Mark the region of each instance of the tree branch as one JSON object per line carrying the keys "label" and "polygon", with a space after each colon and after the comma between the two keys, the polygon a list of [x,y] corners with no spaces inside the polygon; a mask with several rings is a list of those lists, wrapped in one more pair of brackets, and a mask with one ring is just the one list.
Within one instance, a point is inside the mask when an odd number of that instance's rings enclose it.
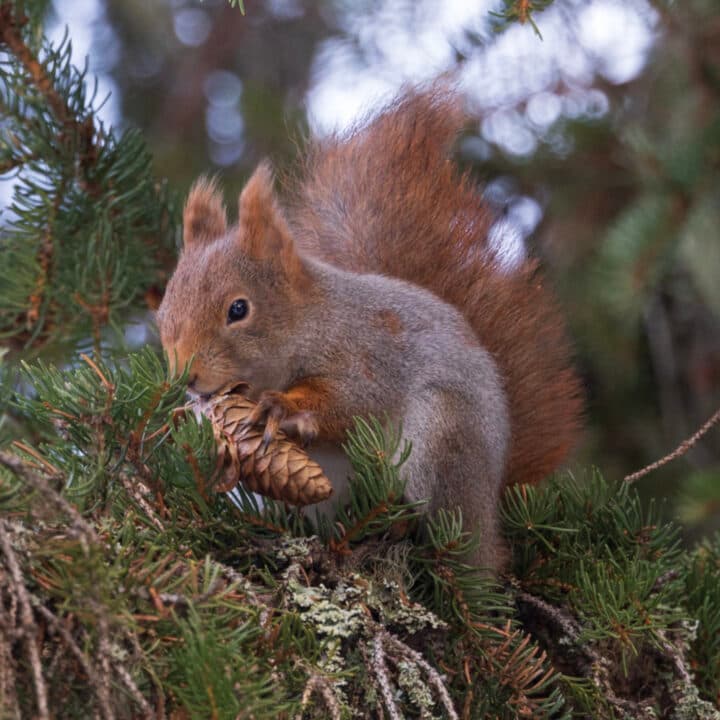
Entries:
{"label": "tree branch", "polygon": [[19,604],[22,634],[26,648],[35,686],[38,717],[42,720],[49,720],[48,696],[40,658],[40,652],[36,640],[37,628],[34,617],[29,593],[24,583],[19,563],[12,546],[9,535],[9,523],[4,519],[0,519],[0,543],[11,578],[12,587]]}

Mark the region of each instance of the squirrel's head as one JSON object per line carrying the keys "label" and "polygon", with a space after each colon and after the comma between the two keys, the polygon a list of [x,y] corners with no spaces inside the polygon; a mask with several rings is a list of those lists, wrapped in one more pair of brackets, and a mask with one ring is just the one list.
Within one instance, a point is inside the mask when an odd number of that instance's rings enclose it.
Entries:
{"label": "squirrel's head", "polygon": [[256,170],[240,195],[238,224],[229,228],[220,191],[212,180],[201,178],[191,189],[184,210],[184,247],[158,312],[157,320],[163,345],[172,370],[181,370],[191,361],[187,382],[191,390],[200,394],[211,394],[231,382],[247,382],[253,395],[267,389],[282,389],[291,379],[290,358],[295,327],[303,318],[305,305],[310,301],[311,289],[309,278],[275,198],[272,185],[272,173],[268,164],[263,162]]}

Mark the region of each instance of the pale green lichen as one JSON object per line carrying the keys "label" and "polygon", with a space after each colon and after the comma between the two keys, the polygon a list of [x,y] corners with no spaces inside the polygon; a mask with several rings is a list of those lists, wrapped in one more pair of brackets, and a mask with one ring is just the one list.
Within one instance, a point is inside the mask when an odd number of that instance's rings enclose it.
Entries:
{"label": "pale green lichen", "polygon": [[422,606],[406,599],[396,581],[374,582],[354,575],[330,589],[322,585],[308,587],[302,584],[297,566],[292,565],[285,571],[291,604],[302,612],[304,620],[313,624],[318,632],[327,636],[348,638],[361,631],[368,618],[365,608],[375,611],[383,623],[402,626],[407,632],[413,634],[426,629],[443,629],[448,626],[433,613]]}
{"label": "pale green lichen", "polygon": [[343,590],[331,591],[323,585],[308,587],[301,585],[296,579],[289,579],[288,586],[290,604],[300,610],[304,622],[313,626],[314,630],[320,637],[343,638],[348,638],[352,637],[360,632],[366,620],[365,614],[360,604],[354,602],[350,605],[342,605]]}
{"label": "pale green lichen", "polygon": [[296,537],[284,536],[279,543],[277,547],[276,554],[277,559],[291,563],[300,562],[300,563],[310,555],[313,549],[318,544],[318,540],[317,536],[301,537]]}
{"label": "pale green lichen", "polygon": [[[344,676],[355,663],[349,658],[377,635],[379,625],[400,627],[410,635],[425,630],[443,630],[448,626],[432,612],[420,605],[409,600],[398,581],[364,577],[358,574],[348,575],[331,588],[323,584],[307,585],[306,560],[311,550],[310,543],[286,542],[283,546],[283,558],[291,562],[283,574],[285,586],[285,606],[289,610],[297,613],[319,642],[321,652],[315,664],[326,676],[333,677],[333,684],[341,704],[347,706],[345,690],[350,683]],[[397,683],[398,700],[410,707],[425,720],[433,720],[435,704],[433,693],[422,670],[411,658],[397,657],[394,661],[393,682]],[[369,705],[375,705],[379,700],[368,697]]]}
{"label": "pale green lichen", "polygon": [[407,696],[410,702],[420,713],[420,717],[424,720],[432,720],[436,717],[432,711],[435,706],[433,695],[431,690],[423,679],[421,671],[415,663],[403,660],[398,663],[398,685]]}
{"label": "pale green lichen", "polygon": [[670,720],[720,720],[720,712],[712,703],[705,701],[700,698],[698,688],[693,685],[686,684],[676,685],[673,689],[677,691],[680,696]]}
{"label": "pale green lichen", "polygon": [[368,589],[367,604],[378,611],[384,624],[400,625],[412,634],[428,628],[437,629],[447,629],[447,624],[433,613],[421,605],[408,600],[403,594],[399,585],[394,581],[372,582]]}

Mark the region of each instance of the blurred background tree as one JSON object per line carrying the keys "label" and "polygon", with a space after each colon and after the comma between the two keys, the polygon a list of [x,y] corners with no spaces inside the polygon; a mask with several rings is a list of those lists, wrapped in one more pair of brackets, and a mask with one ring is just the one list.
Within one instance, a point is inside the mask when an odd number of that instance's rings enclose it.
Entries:
{"label": "blurred background tree", "polygon": [[[564,0],[535,4],[533,19],[542,40],[528,24],[517,23],[516,2],[400,0],[247,0],[244,14],[224,0],[169,0],[165,2],[58,0],[48,4],[49,26],[57,39],[68,25],[76,63],[88,55],[91,73],[99,76],[99,97],[112,93],[98,115],[113,128],[139,128],[154,159],[153,171],[182,193],[200,172],[219,172],[231,203],[257,160],[269,155],[278,168],[289,170],[306,133],[342,129],[407,83],[454,71],[477,119],[459,149],[498,211],[498,239],[508,251],[541,254],[564,299],[589,393],[587,442],[579,458],[619,477],[666,453],[705,421],[720,404],[720,14],[712,0],[675,3],[662,0]],[[720,430],[715,429],[682,459],[643,481],[647,492],[676,495],[683,518],[704,530],[719,521]],[[131,345],[153,340],[152,324],[140,320],[126,334]],[[161,290],[163,274],[155,269],[157,289]],[[12,172],[3,188],[7,198]]]}

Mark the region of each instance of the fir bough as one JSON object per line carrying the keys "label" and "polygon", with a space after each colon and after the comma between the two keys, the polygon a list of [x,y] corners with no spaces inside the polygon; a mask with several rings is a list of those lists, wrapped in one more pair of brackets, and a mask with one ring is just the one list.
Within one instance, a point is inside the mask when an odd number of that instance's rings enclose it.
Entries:
{"label": "fir bough", "polygon": [[38,29],[46,3],[14,1],[0,3],[0,101],[4,117],[0,133],[0,175],[13,173],[13,198],[0,233],[0,339],[16,351],[30,352],[62,350],[91,338],[97,352],[101,345],[106,328],[114,328],[120,337],[130,314],[147,307],[145,295],[158,292],[175,252],[176,208],[164,184],[156,182],[151,171],[151,157],[140,134],[133,129],[118,136],[98,119],[97,112],[103,99],[97,97],[97,87],[88,82],[86,69],[78,69],[71,63],[71,44],[67,36],[58,46],[51,45]]}
{"label": "fir bough", "polygon": [[[478,539],[463,532],[459,514],[443,513],[423,521],[415,507],[402,503],[401,435],[377,422],[360,422],[347,443],[354,469],[350,501],[318,529],[304,512],[243,493],[215,494],[207,481],[216,463],[210,426],[171,412],[182,396],[182,381],[167,381],[161,359],[145,350],[114,366],[88,357],[67,372],[37,362],[23,370],[36,394],[14,398],[19,412],[39,417],[37,442],[0,453],[4,622],[12,639],[5,656],[4,706],[11,717],[38,714],[42,706],[63,708],[58,717],[75,717],[81,708],[116,717],[183,712],[192,717],[333,717],[454,717],[673,716],[689,706],[711,718],[716,699],[720,605],[717,547],[710,542],[690,555],[679,547],[677,529],[642,507],[631,485],[606,482],[597,472],[582,481],[564,476],[541,488],[517,487],[507,492],[503,523],[514,554],[511,573],[497,581],[463,562],[464,554]],[[27,597],[34,634],[26,634],[22,597]],[[53,659],[34,668],[33,657]]]}

